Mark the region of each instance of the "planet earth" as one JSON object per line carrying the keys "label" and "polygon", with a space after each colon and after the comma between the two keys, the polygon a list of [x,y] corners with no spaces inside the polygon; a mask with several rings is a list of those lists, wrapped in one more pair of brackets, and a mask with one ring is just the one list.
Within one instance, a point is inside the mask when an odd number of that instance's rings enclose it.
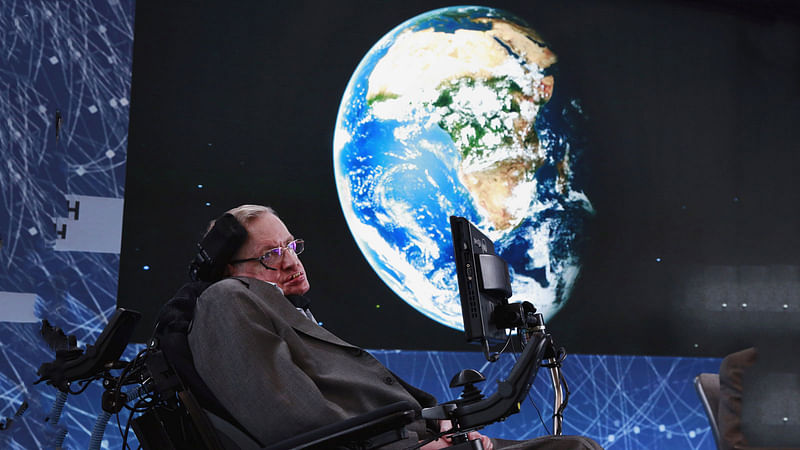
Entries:
{"label": "planet earth", "polygon": [[513,295],[508,301],[530,301],[549,320],[566,304],[581,269],[581,251],[587,220],[595,211],[583,188],[587,171],[581,161],[588,141],[582,131],[587,117],[559,73],[557,56],[526,22],[510,13],[488,7],[450,7],[427,12],[404,22],[382,37],[365,55],[351,77],[341,101],[334,134],[333,153],[336,184],[343,213],[357,245],[375,272],[399,297],[430,319],[462,331],[463,324],[448,216],[465,216],[495,242],[496,252],[510,264]]}

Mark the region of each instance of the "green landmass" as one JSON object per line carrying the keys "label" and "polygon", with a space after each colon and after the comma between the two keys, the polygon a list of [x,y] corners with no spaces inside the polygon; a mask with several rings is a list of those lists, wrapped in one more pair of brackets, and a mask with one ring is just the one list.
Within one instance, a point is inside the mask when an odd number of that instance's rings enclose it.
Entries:
{"label": "green landmass", "polygon": [[375,103],[399,98],[399,95],[391,93],[379,93],[367,100],[368,106],[372,106]]}
{"label": "green landmass", "polygon": [[[438,123],[439,127],[449,134],[451,139],[458,145],[462,159],[472,154],[479,157],[490,149],[481,143],[483,137],[490,133],[499,136],[502,143],[509,146],[514,143],[513,130],[506,129],[501,119],[500,126],[496,127],[491,126],[492,120],[501,118],[501,114],[520,113],[519,103],[516,99],[514,94],[522,94],[522,90],[519,85],[506,76],[490,78],[486,80],[478,81],[471,77],[467,77],[442,83],[439,87],[440,94],[431,106],[444,110],[441,119]],[[490,88],[497,96],[503,105],[500,111],[479,118],[475,115],[463,110],[457,110],[452,107],[454,96],[462,89],[474,87],[478,83]],[[475,131],[464,140],[462,136],[462,130],[468,127]]]}
{"label": "green landmass", "polygon": [[[438,86],[439,95],[435,100],[423,106],[437,108],[441,113],[441,118],[438,123],[439,127],[449,134],[454,143],[458,146],[462,159],[472,155],[479,157],[483,156],[484,152],[493,150],[482,143],[482,139],[488,134],[496,135],[504,146],[513,145],[515,140],[515,130],[507,128],[503,119],[510,114],[519,116],[520,106],[518,99],[524,95],[521,87],[507,76],[501,76],[479,81],[472,77],[465,77],[455,80],[448,80]],[[474,88],[477,84],[487,87],[496,94],[502,105],[501,109],[480,117],[466,110],[453,108],[454,98],[460,90]],[[366,101],[371,108],[375,103],[399,98],[399,95],[391,93],[380,93]],[[534,145],[539,141],[535,131],[531,128],[522,139],[522,143],[526,145]],[[462,136],[462,131],[469,127],[473,132],[468,134],[465,140]],[[499,120],[499,126],[495,127],[491,125],[495,118]]]}
{"label": "green landmass", "polygon": [[433,101],[433,106],[442,108],[450,106],[453,102],[451,94],[451,90],[447,89],[443,89],[440,94],[440,95],[434,103]]}

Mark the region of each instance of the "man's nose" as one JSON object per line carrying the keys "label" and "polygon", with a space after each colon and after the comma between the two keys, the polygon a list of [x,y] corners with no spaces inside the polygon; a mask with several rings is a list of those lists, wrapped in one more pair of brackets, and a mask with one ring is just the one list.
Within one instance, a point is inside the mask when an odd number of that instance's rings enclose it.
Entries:
{"label": "man's nose", "polygon": [[299,262],[299,257],[294,251],[288,249],[283,252],[281,263],[285,267],[291,267],[295,265]]}

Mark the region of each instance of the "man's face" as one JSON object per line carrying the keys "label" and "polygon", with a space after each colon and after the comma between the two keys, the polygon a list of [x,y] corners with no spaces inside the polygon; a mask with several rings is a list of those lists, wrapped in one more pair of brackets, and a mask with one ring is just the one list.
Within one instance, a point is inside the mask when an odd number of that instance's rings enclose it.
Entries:
{"label": "man's face", "polygon": [[[246,276],[273,283],[282,289],[285,295],[301,295],[306,293],[310,288],[304,268],[297,255],[293,251],[284,251],[278,262],[270,262],[269,266],[276,270],[269,270],[258,261],[249,261],[233,265],[230,272],[234,276]],[[277,247],[284,247],[296,238],[288,230],[283,222],[272,214],[266,213],[253,220],[246,226],[249,236],[238,258],[256,258]]]}

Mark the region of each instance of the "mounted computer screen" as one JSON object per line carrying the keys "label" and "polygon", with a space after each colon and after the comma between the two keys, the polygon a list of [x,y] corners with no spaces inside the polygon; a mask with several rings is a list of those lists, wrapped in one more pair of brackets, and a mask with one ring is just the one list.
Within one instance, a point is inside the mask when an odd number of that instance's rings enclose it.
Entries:
{"label": "mounted computer screen", "polygon": [[485,339],[490,342],[503,342],[507,337],[505,329],[498,328],[492,319],[493,310],[500,304],[507,304],[507,300],[511,295],[510,279],[507,262],[495,254],[493,242],[465,218],[451,215],[450,219],[459,289],[466,337],[469,342],[481,342]]}

